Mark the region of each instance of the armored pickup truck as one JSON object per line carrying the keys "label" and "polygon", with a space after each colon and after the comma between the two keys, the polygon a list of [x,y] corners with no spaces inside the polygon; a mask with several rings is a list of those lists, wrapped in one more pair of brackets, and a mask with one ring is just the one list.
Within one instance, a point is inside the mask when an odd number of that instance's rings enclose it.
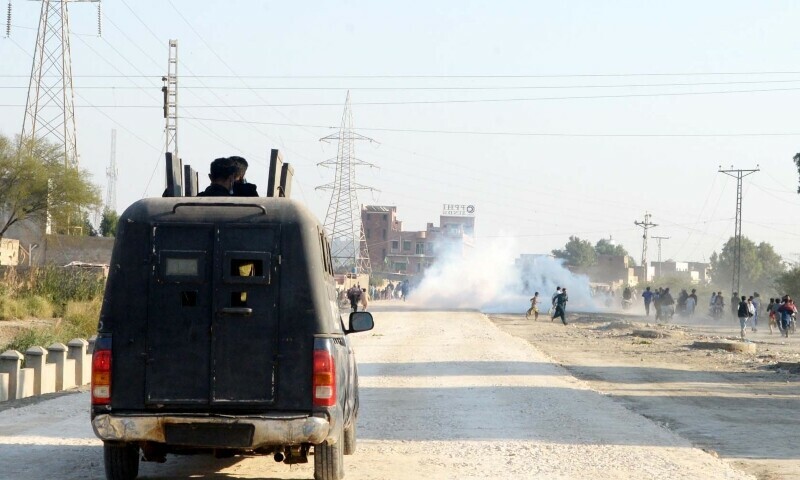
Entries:
{"label": "armored pickup truck", "polygon": [[290,464],[307,462],[313,455],[315,479],[334,480],[344,477],[343,456],[354,452],[359,403],[357,367],[348,334],[373,329],[374,321],[368,312],[350,313],[346,324],[337,305],[330,246],[321,224],[300,203],[284,198],[175,198],[142,199],[128,208],[120,218],[93,356],[91,395],[91,421],[95,434],[103,441],[106,477],[111,480],[136,479],[140,460],[164,462],[169,454],[213,454],[221,458],[244,454],[272,455],[276,461]]}

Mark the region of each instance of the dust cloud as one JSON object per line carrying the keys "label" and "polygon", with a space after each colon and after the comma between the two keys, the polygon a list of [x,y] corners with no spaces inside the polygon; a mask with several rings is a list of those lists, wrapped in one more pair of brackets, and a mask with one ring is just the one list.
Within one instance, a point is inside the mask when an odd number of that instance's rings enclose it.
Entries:
{"label": "dust cloud", "polygon": [[548,256],[527,256],[524,263],[516,262],[512,252],[517,251],[511,240],[497,240],[485,247],[472,249],[464,253],[451,249],[440,250],[436,262],[426,272],[422,281],[409,295],[409,302],[420,307],[446,309],[475,309],[487,313],[524,313],[530,306],[529,300],[537,290],[542,300],[540,312],[545,313],[550,306],[551,300],[557,286],[566,287],[569,295],[568,310],[594,311],[598,309],[592,297],[588,276],[574,274],[564,267],[562,261]]}

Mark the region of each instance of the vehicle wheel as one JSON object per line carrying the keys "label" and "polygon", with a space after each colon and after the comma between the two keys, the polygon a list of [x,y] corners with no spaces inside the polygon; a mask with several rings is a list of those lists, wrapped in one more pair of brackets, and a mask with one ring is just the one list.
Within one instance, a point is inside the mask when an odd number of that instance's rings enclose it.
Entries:
{"label": "vehicle wheel", "polygon": [[350,426],[344,430],[344,434],[343,455],[351,455],[355,453],[357,445],[356,436],[356,423],[355,418]]}
{"label": "vehicle wheel", "polygon": [[131,444],[114,444],[104,443],[104,459],[106,478],[109,480],[133,480],[137,478],[139,467],[139,446]]}
{"label": "vehicle wheel", "polygon": [[341,480],[344,476],[344,461],[343,457],[344,449],[344,435],[340,434],[338,442],[330,445],[327,441],[314,447],[314,476],[315,480]]}

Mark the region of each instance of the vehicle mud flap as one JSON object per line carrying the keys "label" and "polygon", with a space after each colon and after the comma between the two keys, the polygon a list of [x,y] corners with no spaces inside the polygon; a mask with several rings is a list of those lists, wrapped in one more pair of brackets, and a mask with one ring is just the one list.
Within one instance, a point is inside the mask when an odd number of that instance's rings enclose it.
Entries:
{"label": "vehicle mud flap", "polygon": [[356,436],[357,432],[357,427],[355,418],[352,423],[349,427],[344,430],[344,434],[343,455],[352,455],[355,453],[357,444]]}

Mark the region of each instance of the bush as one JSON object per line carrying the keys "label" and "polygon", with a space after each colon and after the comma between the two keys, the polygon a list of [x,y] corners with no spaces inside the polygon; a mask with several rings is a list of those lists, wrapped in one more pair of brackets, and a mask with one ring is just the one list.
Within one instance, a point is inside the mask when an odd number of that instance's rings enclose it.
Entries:
{"label": "bush", "polygon": [[24,308],[24,317],[45,318],[52,318],[54,315],[54,307],[46,298],[37,295],[33,295],[25,298],[20,302]]}
{"label": "bush", "polygon": [[101,306],[100,298],[95,300],[79,302],[69,302],[66,306],[64,317],[65,328],[69,330],[72,336],[70,339],[75,337],[86,338],[96,334]]}
{"label": "bush", "polygon": [[71,301],[83,301],[94,300],[102,295],[105,285],[105,279],[95,271],[76,268],[69,268],[49,266],[32,270],[28,293],[45,297],[55,306],[55,315],[64,315],[67,303]]}
{"label": "bush", "polygon": [[61,336],[62,332],[60,328],[57,327],[53,329],[45,328],[36,328],[26,329],[17,334],[7,345],[3,346],[0,350],[4,351],[9,350],[16,350],[24,354],[27,349],[33,346],[43,346],[45,348],[54,343],[63,341]]}

